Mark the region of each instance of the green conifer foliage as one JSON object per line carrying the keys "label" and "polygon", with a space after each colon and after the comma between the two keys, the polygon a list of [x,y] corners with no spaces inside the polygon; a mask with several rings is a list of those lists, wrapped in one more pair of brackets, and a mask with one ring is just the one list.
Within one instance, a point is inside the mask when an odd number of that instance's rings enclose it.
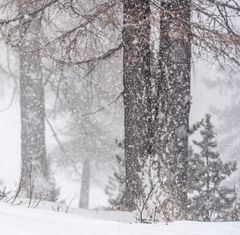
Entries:
{"label": "green conifer foliage", "polygon": [[[191,219],[204,221],[221,220],[227,220],[228,214],[235,200],[234,189],[225,187],[222,186],[222,182],[236,170],[236,162],[232,161],[229,161],[225,163],[221,160],[218,152],[217,151],[217,146],[216,135],[214,131],[214,127],[211,121],[211,116],[207,113],[205,117],[200,123],[200,141],[193,141],[194,147],[190,151],[188,165],[189,190],[190,198],[189,196],[190,203]],[[194,153],[193,149],[199,149],[198,153]]]}

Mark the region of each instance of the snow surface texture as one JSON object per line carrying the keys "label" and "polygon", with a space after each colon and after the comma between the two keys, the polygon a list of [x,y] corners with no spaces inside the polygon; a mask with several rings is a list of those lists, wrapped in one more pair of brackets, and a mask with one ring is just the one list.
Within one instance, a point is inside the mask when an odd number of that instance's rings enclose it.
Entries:
{"label": "snow surface texture", "polygon": [[120,222],[92,218],[79,215],[67,214],[44,210],[22,208],[17,206],[13,207],[4,204],[0,204],[0,234],[3,235],[240,235],[240,222],[222,223],[211,223],[189,222],[175,222],[168,225],[162,223],[158,224],[143,224]]}

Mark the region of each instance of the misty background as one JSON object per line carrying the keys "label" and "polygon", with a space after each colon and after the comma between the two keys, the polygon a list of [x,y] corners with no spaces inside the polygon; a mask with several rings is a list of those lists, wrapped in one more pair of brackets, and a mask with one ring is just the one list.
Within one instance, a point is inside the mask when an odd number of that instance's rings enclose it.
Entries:
{"label": "misty background", "polygon": [[[222,69],[218,64],[214,64],[209,60],[201,60],[197,59],[192,68],[192,104],[190,118],[191,125],[203,118],[206,113],[211,113],[213,116],[213,123],[215,124],[220,154],[223,159],[233,159],[239,161],[240,157],[238,157],[236,152],[233,154],[236,148],[232,142],[222,141],[226,136],[226,124],[236,117],[230,116],[223,118],[221,112],[227,108],[231,107],[233,97],[235,93],[231,83],[239,75],[233,73],[229,74],[227,71]],[[1,44],[0,71],[1,82],[0,95],[0,152],[2,155],[0,159],[0,178],[7,187],[15,189],[20,173],[20,120],[19,93],[17,81],[4,72],[7,71],[17,74],[17,58],[15,52],[7,49],[5,45]],[[73,176],[66,171],[56,168],[55,175],[57,186],[60,187],[60,199],[73,200],[72,206],[77,206],[80,190],[80,178]],[[102,173],[97,176],[97,180],[91,179],[90,190],[90,208],[108,205],[108,197],[105,193],[105,187],[107,183],[107,171],[106,174]],[[123,138],[123,121],[121,121],[123,114],[121,107],[122,99],[106,108],[112,115],[105,126],[117,132],[115,137]],[[46,134],[47,151],[49,155],[58,148],[58,144],[48,126],[47,125]],[[68,120],[63,118],[56,118],[54,122],[58,135],[64,139],[64,132],[68,124]],[[46,106],[50,109],[53,104],[51,96],[47,93],[46,96]],[[120,117],[115,126],[113,122],[116,112]],[[116,83],[120,84],[120,90],[122,81],[120,76],[114,79]],[[114,65],[117,70],[121,71],[121,64],[115,63]],[[237,179],[238,172],[235,172],[232,181]],[[90,114],[96,116],[101,115],[101,111],[94,114]],[[225,86],[223,90],[220,82],[223,81]],[[112,144],[115,149],[114,137]],[[228,87],[224,83],[230,83]]]}

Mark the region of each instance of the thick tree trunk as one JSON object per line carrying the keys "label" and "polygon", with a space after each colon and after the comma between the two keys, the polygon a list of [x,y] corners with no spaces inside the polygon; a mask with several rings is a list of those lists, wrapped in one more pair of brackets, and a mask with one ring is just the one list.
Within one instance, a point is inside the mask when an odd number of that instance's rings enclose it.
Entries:
{"label": "thick tree trunk", "polygon": [[[45,142],[45,113],[44,88],[42,78],[42,73],[40,52],[39,37],[38,33],[40,27],[36,19],[33,19],[30,25],[25,30],[24,23],[24,18],[22,19],[20,31],[21,43],[19,49],[20,77],[20,98],[21,120],[21,154],[22,158],[21,173],[21,184],[23,196],[32,197],[43,197],[47,192],[44,190],[47,185],[47,178],[48,174],[47,169],[48,169],[47,164]],[[25,15],[36,7],[36,1],[22,0],[18,0],[19,12],[21,15]]]}
{"label": "thick tree trunk", "polygon": [[184,216],[187,206],[187,187],[186,183],[187,179],[188,136],[189,130],[190,99],[191,101],[190,89],[191,67],[191,48],[190,37],[191,33],[190,26],[190,12],[191,0],[168,0],[162,2],[161,6],[160,39],[160,73],[158,93],[160,106],[157,115],[159,128],[157,133],[158,151],[166,165],[169,175],[171,189],[170,196],[175,202],[177,207]]}
{"label": "thick tree trunk", "polygon": [[151,143],[149,123],[151,122],[151,92],[150,63],[150,0],[125,0],[123,5],[124,9],[123,32],[123,74],[124,96],[124,106],[125,118],[124,122],[125,126],[125,154],[126,176],[126,185],[125,204],[126,208],[130,210],[135,209],[135,201],[136,197],[141,191],[141,183],[139,179],[139,175],[143,161],[147,158],[149,153],[151,150]]}
{"label": "thick tree trunk", "polygon": [[83,164],[82,174],[81,187],[80,195],[79,208],[89,209],[89,197],[90,179],[90,160],[88,159],[86,159]]}

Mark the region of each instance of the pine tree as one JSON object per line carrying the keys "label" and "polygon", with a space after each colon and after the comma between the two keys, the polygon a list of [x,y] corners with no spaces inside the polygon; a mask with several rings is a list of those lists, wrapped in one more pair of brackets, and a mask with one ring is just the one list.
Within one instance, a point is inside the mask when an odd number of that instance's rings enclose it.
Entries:
{"label": "pine tree", "polygon": [[201,141],[193,141],[194,146],[196,146],[200,149],[199,153],[194,153],[194,151],[190,151],[188,170],[189,183],[191,202],[192,219],[197,220],[209,221],[216,220],[225,220],[228,212],[231,208],[235,200],[234,189],[223,187],[222,182],[236,170],[236,162],[232,161],[224,163],[221,161],[219,154],[216,150],[217,146],[216,136],[210,115],[206,113],[205,119],[200,124],[201,131],[200,129]]}
{"label": "pine tree", "polygon": [[109,176],[108,183],[105,189],[105,193],[109,196],[109,202],[111,205],[113,209],[124,210],[129,210],[126,206],[126,173],[124,154],[124,141],[125,140],[121,141],[116,140],[116,144],[118,148],[120,151],[119,153],[115,155],[116,161],[116,166],[113,172],[113,173],[114,174]]}

